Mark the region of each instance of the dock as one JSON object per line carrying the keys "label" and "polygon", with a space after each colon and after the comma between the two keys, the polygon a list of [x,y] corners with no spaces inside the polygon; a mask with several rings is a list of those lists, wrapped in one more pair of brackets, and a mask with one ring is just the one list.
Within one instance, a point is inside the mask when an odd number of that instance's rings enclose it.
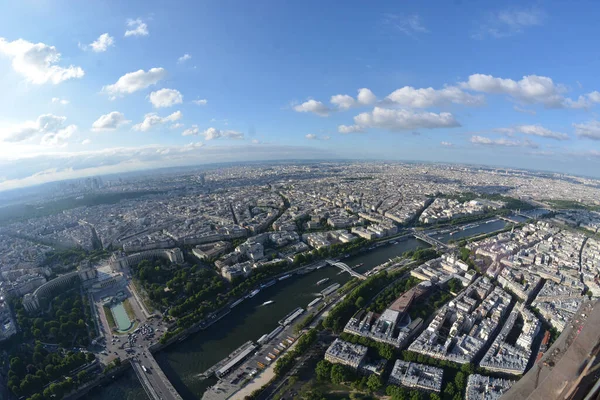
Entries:
{"label": "dock", "polygon": [[[231,353],[224,359],[220,361],[204,372],[200,374],[200,377],[205,379],[213,375],[223,375],[234,366],[241,361],[254,350],[257,346],[252,341],[248,341],[238,348]],[[230,367],[226,369],[224,367]]]}

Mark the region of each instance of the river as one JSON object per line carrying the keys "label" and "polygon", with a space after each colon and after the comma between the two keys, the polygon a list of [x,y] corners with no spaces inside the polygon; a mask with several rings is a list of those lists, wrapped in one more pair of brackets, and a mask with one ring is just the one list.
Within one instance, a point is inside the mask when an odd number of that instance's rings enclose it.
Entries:
{"label": "river", "polygon": [[[489,233],[500,230],[506,227],[507,223],[503,220],[499,219],[491,219],[486,221],[474,223],[476,226],[464,229],[460,229],[460,225],[456,227],[444,228],[450,232],[429,235],[443,243],[447,243],[451,240],[457,241],[461,239],[478,235]],[[472,224],[467,224],[462,226],[474,225]]]}
{"label": "river", "polygon": [[[317,296],[318,292],[336,282],[342,284],[350,279],[349,273],[341,273],[337,267],[325,267],[304,275],[295,275],[263,290],[252,298],[246,300],[237,306],[224,318],[205,330],[191,336],[182,342],[174,344],[155,355],[159,364],[176,389],[184,399],[199,399],[208,386],[214,383],[213,379],[201,380],[198,375],[225,357],[232,351],[250,339],[255,341],[264,334],[270,332],[278,325],[278,321],[296,307],[304,307]],[[430,245],[413,238],[408,238],[394,245],[388,244],[342,260],[348,265],[352,267],[363,262],[363,265],[355,270],[363,273],[407,251]],[[123,399],[144,399],[145,395],[132,371],[116,379],[114,383],[100,389],[87,397],[94,400]],[[328,282],[317,287],[316,282],[325,278],[329,278]],[[271,299],[274,303],[265,306],[261,305]]]}

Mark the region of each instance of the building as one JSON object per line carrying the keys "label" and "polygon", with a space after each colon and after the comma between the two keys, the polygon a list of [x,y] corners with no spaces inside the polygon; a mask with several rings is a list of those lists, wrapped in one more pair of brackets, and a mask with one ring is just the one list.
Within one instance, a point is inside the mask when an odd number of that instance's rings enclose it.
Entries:
{"label": "building", "polygon": [[466,400],[499,400],[503,394],[508,391],[514,382],[511,380],[486,376],[475,374],[471,374],[468,379],[466,391]]}
{"label": "building", "polygon": [[400,360],[396,360],[395,364],[389,378],[389,383],[436,393],[440,393],[442,384],[443,374],[443,369],[422,364],[404,361]]}
{"label": "building", "polygon": [[358,369],[364,361],[368,350],[368,347],[357,344],[353,344],[336,338],[335,341],[330,345],[325,354],[325,360],[330,362],[348,366],[354,369]]}

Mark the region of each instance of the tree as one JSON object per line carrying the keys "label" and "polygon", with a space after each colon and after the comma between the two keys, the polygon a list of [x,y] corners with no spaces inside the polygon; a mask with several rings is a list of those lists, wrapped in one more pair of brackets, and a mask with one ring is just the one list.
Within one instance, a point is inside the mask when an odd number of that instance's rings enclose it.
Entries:
{"label": "tree", "polygon": [[429,395],[429,399],[432,400],[441,400],[441,397],[436,393],[432,393]]}
{"label": "tree", "polygon": [[462,391],[464,389],[465,381],[465,376],[463,372],[458,372],[455,377],[455,380],[454,380],[456,387],[458,391]]}
{"label": "tree", "polygon": [[454,396],[454,395],[456,392],[456,390],[454,385],[451,381],[450,384],[449,382],[443,392],[449,396]]}
{"label": "tree", "polygon": [[377,392],[381,389],[382,385],[381,379],[378,375],[374,374],[373,374],[371,375],[370,375],[367,381],[367,386],[371,392]]}
{"label": "tree", "polygon": [[364,307],[366,301],[365,300],[363,296],[357,298],[355,304],[356,308],[360,309]]}
{"label": "tree", "polygon": [[331,382],[335,384],[339,384],[349,380],[349,375],[347,370],[344,366],[337,364],[333,364],[331,368]]}
{"label": "tree", "polygon": [[423,400],[423,396],[422,392],[421,392],[417,390],[412,390],[410,393],[410,400]]}
{"label": "tree", "polygon": [[317,364],[315,369],[317,380],[324,382],[326,381],[330,381],[331,377],[331,363],[325,360],[320,360]]}

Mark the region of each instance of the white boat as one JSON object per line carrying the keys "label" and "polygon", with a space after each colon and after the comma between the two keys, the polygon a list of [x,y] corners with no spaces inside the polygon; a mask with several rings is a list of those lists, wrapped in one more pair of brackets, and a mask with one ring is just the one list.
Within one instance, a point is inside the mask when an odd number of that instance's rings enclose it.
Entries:
{"label": "white boat", "polygon": [[274,303],[274,302],[273,300],[269,300],[265,302],[261,305],[263,306],[268,305]]}
{"label": "white boat", "polygon": [[289,274],[287,274],[277,279],[279,280],[280,281],[281,281],[290,277],[291,275]]}
{"label": "white boat", "polygon": [[250,294],[245,297],[250,298],[252,298],[253,297],[260,292],[260,289],[256,289],[254,290],[253,290]]}
{"label": "white boat", "polygon": [[319,280],[316,284],[316,285],[320,285],[330,280],[328,279],[330,278],[326,278]]}

